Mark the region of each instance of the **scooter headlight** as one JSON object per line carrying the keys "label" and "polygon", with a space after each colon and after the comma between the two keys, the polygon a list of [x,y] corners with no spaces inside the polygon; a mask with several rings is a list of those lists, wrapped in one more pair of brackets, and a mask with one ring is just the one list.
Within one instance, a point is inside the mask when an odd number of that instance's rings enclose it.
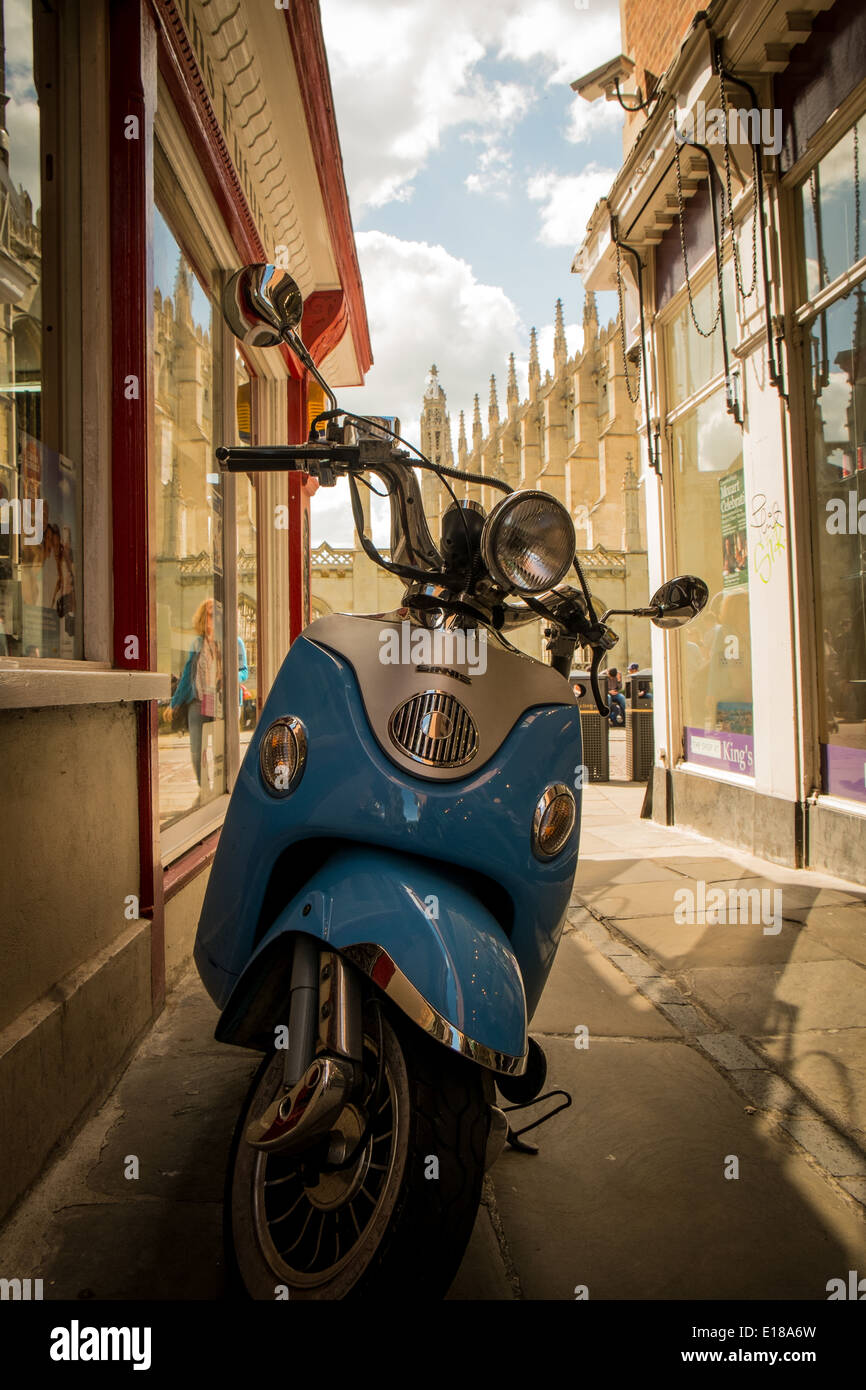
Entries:
{"label": "scooter headlight", "polygon": [[303,725],[299,719],[289,716],[276,720],[266,731],[260,745],[260,767],[263,780],[268,791],[274,796],[286,796],[294,790],[303,773],[306,761],[307,747],[306,733]]}
{"label": "scooter headlight", "polygon": [[574,827],[576,818],[576,806],[573,793],[566,784],[555,784],[547,788],[537,804],[533,821],[532,842],[536,857],[547,859],[557,855],[564,847]]}
{"label": "scooter headlight", "polygon": [[501,587],[531,594],[544,592],[562,581],[572,565],[576,542],[573,522],[567,508],[555,498],[541,490],[522,490],[510,494],[497,504],[486,520],[481,539],[482,558],[491,576]]}

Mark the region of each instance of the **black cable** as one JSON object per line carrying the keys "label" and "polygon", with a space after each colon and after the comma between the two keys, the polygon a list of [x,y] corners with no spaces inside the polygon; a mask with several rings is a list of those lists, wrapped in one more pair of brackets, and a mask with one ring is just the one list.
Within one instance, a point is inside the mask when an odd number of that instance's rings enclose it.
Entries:
{"label": "black cable", "polygon": [[316,416],[311,425],[311,432],[320,420],[327,420],[341,415],[350,420],[368,425],[377,430],[382,430],[404,445],[416,455],[419,461],[416,466],[421,466],[442,476],[446,475],[460,480],[491,487],[509,494],[515,490],[502,480],[486,475],[476,474],[435,464],[414,445],[389,427],[376,420],[342,409],[323,411]]}
{"label": "black cable", "polygon": [[573,566],[578,576],[583,594],[587,605],[589,616],[593,624],[597,624],[597,619],[589,590],[583,572],[576,555],[573,561]]}
{"label": "black cable", "polygon": [[397,441],[404,444],[416,454],[422,467],[434,472],[448,492],[459,511],[466,541],[467,555],[467,563],[465,588],[470,591],[473,578],[473,568],[471,552],[471,538],[463,510],[445,475],[454,476],[464,480],[498,487],[510,493],[513,489],[498,480],[485,478],[481,475],[474,475],[456,470],[449,470],[443,465],[435,464],[413,445],[388,426],[370,418],[343,410],[331,411],[318,414],[311,423],[311,434],[319,421],[332,418],[339,415],[358,423],[363,423],[375,429],[384,431]]}
{"label": "black cable", "polygon": [[368,479],[364,477],[362,473],[358,472],[355,476],[362,483],[375,495],[383,499],[391,496],[387,491],[383,492],[373,486]]}

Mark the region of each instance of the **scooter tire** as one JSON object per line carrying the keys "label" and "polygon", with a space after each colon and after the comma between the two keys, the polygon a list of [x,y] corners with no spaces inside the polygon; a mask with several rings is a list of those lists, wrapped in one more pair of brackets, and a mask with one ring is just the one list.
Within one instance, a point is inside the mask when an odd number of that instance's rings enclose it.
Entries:
{"label": "scooter tire", "polygon": [[[395,1129],[384,1194],[368,1223],[359,1234],[353,1257],[317,1278],[288,1267],[275,1245],[263,1211],[264,1158],[243,1139],[251,1115],[269,1104],[281,1077],[282,1054],[268,1054],[254,1078],[235,1129],[227,1173],[224,1229],[230,1293],[259,1300],[442,1299],[452,1283],[470,1238],[480,1202],[490,1117],[481,1068],[428,1037],[400,1013],[381,1008],[387,1083]],[[299,1200],[312,1204],[321,1188],[305,1188]],[[375,1048],[375,1029],[365,1026],[365,1046]]]}

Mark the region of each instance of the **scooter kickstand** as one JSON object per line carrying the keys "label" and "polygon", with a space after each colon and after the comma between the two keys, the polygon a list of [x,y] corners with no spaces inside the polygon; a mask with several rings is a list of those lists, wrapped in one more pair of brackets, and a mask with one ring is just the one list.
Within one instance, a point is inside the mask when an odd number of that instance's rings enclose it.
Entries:
{"label": "scooter kickstand", "polygon": [[510,1113],[558,1096],[564,1097],[563,1101],[546,1114],[517,1131],[513,1130],[509,1124],[506,1141],[511,1147],[520,1152],[537,1155],[539,1151],[538,1146],[524,1141],[521,1136],[548,1121],[563,1110],[571,1106],[572,1102],[572,1096],[563,1090],[554,1090],[535,1098],[531,1101],[507,1107],[505,1113]]}

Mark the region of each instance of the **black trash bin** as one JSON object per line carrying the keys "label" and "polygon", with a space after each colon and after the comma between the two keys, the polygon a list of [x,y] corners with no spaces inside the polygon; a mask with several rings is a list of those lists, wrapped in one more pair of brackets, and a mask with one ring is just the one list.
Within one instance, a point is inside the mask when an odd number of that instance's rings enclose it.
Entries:
{"label": "black trash bin", "polygon": [[654,759],[652,672],[649,668],[630,674],[626,684],[627,705],[626,716],[626,776],[629,781],[645,783],[649,778]]}
{"label": "black trash bin", "polygon": [[[580,710],[583,763],[588,770],[588,777],[591,782],[609,782],[609,755],[608,732],[609,720],[598,712],[592,692],[589,672],[584,669],[571,672],[570,681],[575,692]],[[604,694],[606,683],[602,680],[602,690]]]}

